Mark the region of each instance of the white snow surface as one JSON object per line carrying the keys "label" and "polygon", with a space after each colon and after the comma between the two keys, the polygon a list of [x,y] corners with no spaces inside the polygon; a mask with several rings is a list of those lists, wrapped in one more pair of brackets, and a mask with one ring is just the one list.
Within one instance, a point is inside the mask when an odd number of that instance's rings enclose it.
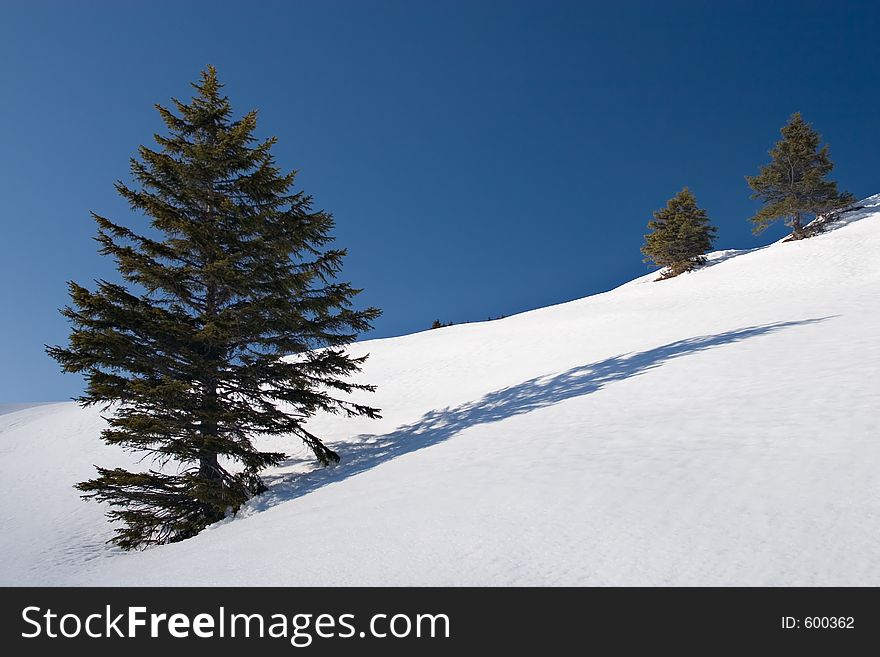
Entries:
{"label": "white snow surface", "polygon": [[101,504],[82,502],[71,485],[94,475],[93,465],[132,466],[134,457],[100,442],[101,411],[59,402],[0,414],[0,498],[3,502],[0,542],[0,585],[880,585],[880,347],[880,198],[877,194],[832,231],[808,240],[713,254],[709,267],[659,283],[653,273],[602,294],[506,318],[355,344],[352,353],[371,355],[359,379],[379,385],[378,393],[358,397],[384,409],[381,421],[319,415],[308,426],[340,452],[344,461],[334,468],[318,469],[295,440],[271,442],[292,455],[288,463],[267,473],[271,492],[252,501],[240,514],[180,543],[127,554],[104,543],[113,534]]}

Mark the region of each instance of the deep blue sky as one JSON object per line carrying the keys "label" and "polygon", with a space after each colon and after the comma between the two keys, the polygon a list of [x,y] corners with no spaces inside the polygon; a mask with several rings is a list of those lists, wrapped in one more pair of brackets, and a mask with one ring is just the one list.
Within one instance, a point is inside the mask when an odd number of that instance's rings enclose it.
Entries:
{"label": "deep blue sky", "polygon": [[343,277],[366,290],[360,300],[385,310],[371,337],[422,331],[435,319],[460,322],[522,311],[600,292],[646,272],[639,250],[651,212],[688,184],[719,228],[718,248],[756,247],[781,236],[781,228],[753,238],[746,218],[755,210],[743,177],[756,171],[790,113],[800,110],[829,141],[840,184],[860,197],[880,191],[880,13],[875,2],[553,2],[410,1],[218,2],[5,2],[0,8],[0,402],[65,399],[80,391],[80,378],[63,374],[43,353],[43,343],[65,343],[68,326],[56,310],[66,303],[65,281],[113,276],[112,264],[97,255],[89,209],[119,220],[138,222],[111,188],[114,180],[128,177],[128,158],[162,126],[152,104],[190,95],[189,83],[207,63],[215,64],[237,111],[260,108],[259,136],[278,135],[277,158],[282,167],[300,169],[298,184],[336,216],[338,244],[350,250]]}

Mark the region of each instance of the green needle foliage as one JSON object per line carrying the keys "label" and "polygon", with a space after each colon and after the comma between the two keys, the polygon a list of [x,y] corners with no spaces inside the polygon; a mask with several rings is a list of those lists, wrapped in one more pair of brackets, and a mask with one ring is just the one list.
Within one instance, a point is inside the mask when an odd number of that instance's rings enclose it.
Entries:
{"label": "green needle foliage", "polygon": [[706,212],[698,206],[695,195],[686,187],[668,201],[666,207],[653,213],[654,219],[647,224],[652,233],[645,235],[645,243],[641,250],[646,257],[644,262],[651,262],[666,269],[661,279],[669,278],[698,267],[706,261],[704,254],[711,249],[717,230],[709,221]]}
{"label": "green needle foliage", "polygon": [[801,239],[809,235],[804,228],[804,220],[843,208],[854,200],[850,193],[838,192],[837,183],[827,179],[834,166],[829,157],[829,148],[827,144],[820,147],[821,137],[802,117],[800,113],[795,113],[781,130],[782,138],[769,152],[772,161],[761,167],[759,175],[745,177],[753,192],[751,198],[763,200],[764,206],[750,221],[754,223],[753,232],[759,234],[775,221],[782,219],[792,228],[792,239]]}
{"label": "green needle foliage", "polygon": [[312,209],[311,197],[292,190],[295,173],[281,173],[271,153],[275,138],[259,141],[253,136],[258,115],[253,110],[236,121],[212,66],[202,76],[190,105],[173,99],[175,111],[156,105],[169,133],[155,136],[159,150],[142,147],[130,167],[139,189],[117,181],[116,188],[132,208],[149,217],[152,229],[143,234],[96,215],[100,253],[113,257],[126,284],[97,281],[95,291],[70,282],[71,305],[61,312],[73,323],[68,347],[46,348],[67,372],[84,372],[88,389],[78,400],[83,405],[101,404],[113,410],[101,438],[107,443],[145,454],[161,467],[143,472],[98,468],[97,478],[78,484],[85,497],[110,503],[110,517],[123,523],[113,541],[126,549],[183,540],[236,510],[249,498],[265,490],[259,471],[285,459],[284,453],[259,451],[252,440],[258,434],[297,436],[324,466],[338,461],[340,457],[305,428],[305,421],[318,411],[376,418],[379,410],[339,398],[357,390],[373,391],[373,386],[348,382],[367,357],[351,358],[343,349],[380,314],[377,309],[353,310],[352,298],[360,291],[337,280],[345,250],[327,248],[334,223],[330,214]]}

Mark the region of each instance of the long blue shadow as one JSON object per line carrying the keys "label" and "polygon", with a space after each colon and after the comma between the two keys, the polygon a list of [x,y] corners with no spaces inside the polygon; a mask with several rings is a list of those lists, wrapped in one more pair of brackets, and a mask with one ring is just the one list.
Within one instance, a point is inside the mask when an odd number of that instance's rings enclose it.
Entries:
{"label": "long blue shadow", "polygon": [[645,373],[673,359],[775,332],[792,327],[817,323],[832,318],[826,317],[748,327],[713,335],[695,337],[678,341],[641,352],[620,355],[570,369],[564,372],[534,378],[513,386],[490,392],[478,400],[450,408],[432,410],[416,421],[383,435],[360,435],[356,440],[338,446],[342,459],[341,464],[304,473],[267,477],[269,491],[250,502],[253,509],[262,510],[304,495],[328,484],[345,479],[396,457],[437,444],[472,426],[494,422],[556,404],[562,401],[595,392],[612,383]]}

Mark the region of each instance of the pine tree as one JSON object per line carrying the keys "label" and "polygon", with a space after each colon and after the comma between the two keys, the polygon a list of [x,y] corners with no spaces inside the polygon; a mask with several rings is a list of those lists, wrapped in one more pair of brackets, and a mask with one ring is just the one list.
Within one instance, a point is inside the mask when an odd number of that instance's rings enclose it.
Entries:
{"label": "pine tree", "polygon": [[775,221],[781,219],[792,228],[792,239],[801,239],[808,236],[803,223],[811,216],[819,216],[844,207],[853,201],[852,194],[838,192],[837,183],[827,179],[834,166],[829,157],[829,148],[827,144],[820,147],[821,137],[802,117],[800,113],[795,113],[781,130],[782,137],[769,152],[772,161],[761,167],[759,175],[746,177],[749,185],[753,191],[752,198],[762,200],[765,206],[749,220],[754,223],[753,232],[759,234]]}
{"label": "pine tree", "polygon": [[98,280],[94,291],[69,282],[72,305],[61,311],[73,324],[68,348],[46,347],[65,371],[85,373],[86,391],[78,400],[83,406],[99,404],[110,410],[102,440],[151,457],[153,465],[144,473],[98,467],[98,477],[77,485],[86,497],[110,503],[110,517],[123,523],[113,540],[124,549],[183,540],[237,509],[251,497],[265,490],[259,471],[285,459],[284,453],[258,450],[252,439],[259,434],[298,436],[323,465],[338,462],[339,456],[305,428],[305,421],[317,411],[378,418],[378,409],[340,398],[355,390],[372,391],[373,386],[347,381],[366,359],[349,357],[344,348],[379,315],[378,309],[353,310],[352,299],[360,290],[336,280],[346,251],[329,247],[334,220],[328,212],[313,210],[311,197],[293,190],[295,172],[281,173],[270,151],[277,139],[256,140],[256,111],[236,120],[212,66],[202,73],[189,105],[172,98],[176,111],[156,105],[169,133],[155,136],[159,150],[141,147],[130,168],[139,189],[117,181],[116,188],[133,209],[148,216],[152,229],[136,231],[95,214],[101,254],[112,256],[125,283]]}
{"label": "pine tree", "polygon": [[653,262],[658,266],[667,268],[661,279],[669,278],[698,267],[706,261],[704,254],[711,249],[717,229],[709,223],[706,212],[697,206],[695,195],[686,187],[668,201],[666,207],[653,213],[654,219],[648,222],[648,227],[652,232],[645,236],[645,243],[641,250],[646,257],[644,262]]}

